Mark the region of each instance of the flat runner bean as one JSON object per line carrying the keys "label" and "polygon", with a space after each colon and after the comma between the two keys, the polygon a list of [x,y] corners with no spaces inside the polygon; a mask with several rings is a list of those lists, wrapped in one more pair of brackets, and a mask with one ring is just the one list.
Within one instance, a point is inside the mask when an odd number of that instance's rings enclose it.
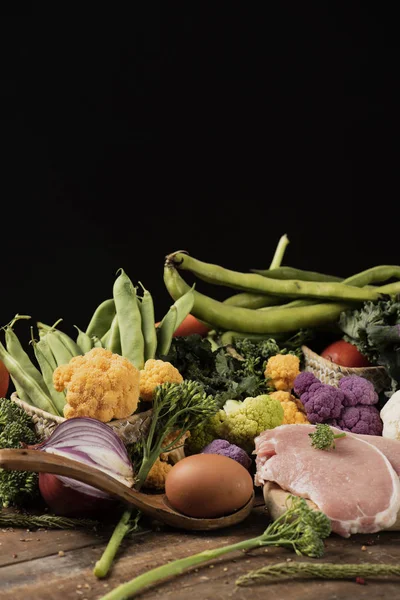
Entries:
{"label": "flat runner bean", "polygon": [[187,255],[183,252],[176,252],[167,256],[166,262],[174,265],[178,270],[188,270],[201,279],[207,282],[250,292],[271,294],[290,298],[311,297],[318,298],[323,301],[332,300],[347,302],[360,302],[379,299],[380,295],[376,289],[368,287],[359,287],[337,282],[316,282],[296,280],[284,280],[270,279],[257,274],[236,272],[217,265],[205,263]]}

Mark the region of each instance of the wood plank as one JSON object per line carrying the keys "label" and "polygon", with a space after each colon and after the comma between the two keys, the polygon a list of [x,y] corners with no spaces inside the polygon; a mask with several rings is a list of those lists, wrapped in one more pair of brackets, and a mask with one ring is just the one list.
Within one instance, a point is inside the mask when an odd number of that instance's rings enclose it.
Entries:
{"label": "wood plank", "polygon": [[[245,522],[232,528],[210,532],[187,532],[167,528],[125,541],[108,580],[97,580],[92,573],[93,566],[100,556],[108,538],[96,532],[64,531],[39,532],[44,544],[18,541],[28,535],[33,537],[37,533],[19,529],[1,534],[1,541],[8,551],[17,541],[21,544],[33,544],[17,562],[5,563],[0,568],[0,597],[4,600],[100,599],[109,590],[139,574],[176,558],[183,557],[207,549],[218,547],[261,534],[268,522],[268,516],[263,508],[256,508]],[[384,600],[397,597],[399,580],[383,581],[368,581],[366,586],[359,585],[352,581],[290,581],[248,588],[236,588],[235,581],[238,576],[271,562],[310,560],[298,557],[291,551],[278,548],[253,550],[249,553],[238,553],[226,556],[145,591],[140,597],[146,600],[172,597],[177,600],[198,600],[241,599],[264,600],[267,593],[270,600],[299,600],[317,597],[321,600],[326,600],[339,597],[343,600],[378,597]],[[400,563],[400,536],[394,532],[383,532],[369,536],[357,535],[345,540],[333,534],[327,541],[324,562],[360,562]],[[57,555],[60,549],[64,551],[64,556]]]}

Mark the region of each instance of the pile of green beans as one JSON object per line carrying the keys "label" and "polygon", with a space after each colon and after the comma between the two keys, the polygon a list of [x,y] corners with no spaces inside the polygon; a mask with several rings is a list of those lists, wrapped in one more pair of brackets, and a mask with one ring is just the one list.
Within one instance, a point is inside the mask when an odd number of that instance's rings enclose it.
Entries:
{"label": "pile of green beans", "polygon": [[[275,334],[297,331],[304,328],[318,328],[337,322],[341,313],[346,310],[361,306],[365,301],[375,301],[388,296],[394,296],[400,293],[400,265],[380,265],[356,274],[346,279],[332,275],[279,266],[262,271],[244,273],[227,269],[219,265],[202,262],[182,250],[167,255],[164,266],[164,283],[171,297],[176,300],[188,291],[189,287],[181,275],[181,271],[189,271],[194,276],[207,283],[235,289],[237,293],[221,302],[198,291],[194,291],[193,315],[206,323],[219,332],[229,332],[228,338],[262,335],[266,337]],[[376,285],[392,280],[396,281],[383,286]]]}
{"label": "pile of green beans", "polygon": [[62,416],[66,402],[66,393],[55,390],[53,383],[53,375],[56,368],[61,365],[68,364],[73,357],[83,355],[96,347],[102,347],[119,354],[131,361],[138,369],[142,369],[146,361],[151,358],[161,358],[168,353],[175,331],[192,309],[194,302],[194,290],[190,288],[172,304],[160,323],[156,325],[154,303],[151,293],[141,283],[135,287],[123,269],[119,269],[113,288],[113,297],[105,300],[96,308],[85,329],[81,329],[75,325],[77,332],[76,340],[58,328],[61,319],[53,325],[37,322],[39,339],[35,338],[32,326],[30,343],[32,346],[37,365],[33,362],[16,335],[14,328],[17,321],[31,319],[26,315],[16,315],[12,321],[3,328],[5,336],[5,345],[0,341],[0,357],[7,369],[19,398],[31,405],[58,416]]}

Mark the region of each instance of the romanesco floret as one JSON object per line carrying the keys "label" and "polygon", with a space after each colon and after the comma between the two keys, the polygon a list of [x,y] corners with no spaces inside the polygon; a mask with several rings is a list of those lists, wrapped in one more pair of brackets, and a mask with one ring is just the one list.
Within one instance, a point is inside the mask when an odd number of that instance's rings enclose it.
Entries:
{"label": "romanesco floret", "polygon": [[191,436],[188,441],[188,452],[192,454],[200,452],[215,439],[223,439],[240,447],[250,454],[254,449],[254,438],[267,429],[271,429],[282,424],[284,416],[283,408],[280,402],[269,395],[264,394],[256,397],[249,397],[242,401],[236,400],[227,400],[222,408],[214,415],[199,427],[191,431]]}
{"label": "romanesco floret", "polygon": [[271,385],[277,390],[290,391],[293,389],[294,381],[300,372],[300,359],[295,354],[277,354],[268,359],[264,373],[265,377]]}
{"label": "romanesco floret", "polygon": [[153,399],[154,391],[157,386],[167,382],[174,383],[183,383],[183,378],[177,368],[173,366],[170,362],[158,359],[148,359],[145,363],[144,368],[140,372],[140,398],[146,402],[151,402]]}
{"label": "romanesco floret", "polygon": [[96,347],[86,353],[72,358],[67,364],[58,366],[53,373],[53,381],[56,391],[62,391],[67,387],[66,402],[64,413],[64,418],[83,417],[90,417],[95,418],[103,422],[107,422],[115,418],[120,419],[127,417],[134,413],[137,407],[139,399],[139,371],[127,358],[103,348]]}
{"label": "romanesco floret", "polygon": [[260,395],[256,397],[248,397],[244,401],[228,400],[220,411],[216,415],[214,421],[214,425],[217,436],[239,446],[250,453],[254,450],[254,438],[267,429],[271,429],[282,424],[284,413],[281,403],[268,395]]}

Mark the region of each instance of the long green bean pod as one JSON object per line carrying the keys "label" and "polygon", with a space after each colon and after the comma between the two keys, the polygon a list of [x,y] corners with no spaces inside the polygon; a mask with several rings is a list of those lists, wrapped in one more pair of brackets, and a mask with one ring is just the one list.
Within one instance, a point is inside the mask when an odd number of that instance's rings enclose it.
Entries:
{"label": "long green bean pod", "polygon": [[[56,324],[52,326],[47,325],[44,323],[39,321],[37,324],[39,331],[39,333],[44,332],[44,334],[51,332],[54,336],[58,338],[60,342],[64,345],[71,355],[71,357],[75,356],[82,355],[82,349],[78,345],[69,335],[62,331],[56,328]],[[61,321],[61,318],[57,323]]]}
{"label": "long green bean pod", "polygon": [[157,335],[155,323],[155,314],[153,298],[149,290],[148,290],[139,282],[143,290],[143,293],[139,303],[142,320],[142,329],[144,341],[144,361],[155,358],[157,347]]}
{"label": "long green bean pod", "polygon": [[75,356],[64,344],[60,338],[54,330],[50,330],[40,337],[40,339],[45,339],[49,346],[58,366],[66,364]]}
{"label": "long green bean pod", "polygon": [[89,351],[93,348],[93,340],[91,336],[90,336],[85,332],[81,330],[75,325],[74,327],[78,330],[78,335],[76,341],[77,344],[81,350],[83,354],[84,354]]}
{"label": "long green bean pod", "polygon": [[224,304],[241,307],[255,309],[272,306],[283,305],[288,299],[284,299],[279,296],[274,296],[266,294],[259,294],[247,292],[240,292],[231,296],[222,301]]}
{"label": "long green bean pod", "polygon": [[55,389],[53,383],[53,375],[54,371],[57,367],[57,364],[45,338],[43,338],[38,341],[33,340],[33,349],[44,379],[46,383],[50,396],[60,416],[63,416],[63,410],[66,403],[66,393],[63,391],[60,392]]}
{"label": "long green bean pod", "polygon": [[5,338],[7,351],[13,358],[17,360],[21,368],[33,379],[37,382],[45,394],[50,394],[41,372],[32,362],[28,354],[24,349],[17,336],[11,326],[7,326],[5,329]]}
{"label": "long green bean pod", "polygon": [[29,396],[25,390],[14,377],[11,373],[10,378],[14,386],[17,395],[19,399],[33,406],[34,406],[34,403]]}
{"label": "long green bean pod", "polygon": [[122,353],[120,332],[117,313],[113,319],[106,342],[105,347],[109,350],[114,353],[120,354]]}
{"label": "long green bean pod", "polygon": [[21,366],[17,360],[8,352],[0,341],[0,358],[6,367],[11,376],[17,383],[18,387],[22,388],[30,399],[30,403],[36,407],[55,415],[59,414],[51,399],[50,396],[45,393],[36,380],[31,377]]}
{"label": "long green bean pod", "polygon": [[287,266],[281,266],[277,268],[271,268],[264,270],[254,269],[250,269],[250,273],[256,273],[268,278],[277,279],[296,279],[304,281],[327,282],[342,282],[344,278],[337,276],[313,271],[309,271]]}
{"label": "long green bean pod", "polygon": [[113,298],[104,301],[97,307],[90,320],[85,332],[90,336],[95,335],[101,339],[104,336],[111,326],[112,321],[115,315],[116,311],[114,300]]}
{"label": "long green bean pod", "polygon": [[[223,302],[230,305],[239,306],[256,309],[258,308],[283,304],[284,300],[279,297],[263,294],[256,294],[248,292],[240,292],[225,299]],[[288,244],[289,244],[289,239],[285,233],[279,240],[270,265],[270,270],[280,271],[281,264]]]}
{"label": "long green bean pod", "polygon": [[278,241],[270,266],[270,269],[274,269],[280,267],[287,247],[289,244],[289,239],[287,234],[283,234]]}
{"label": "long green bean pod", "polygon": [[[211,324],[216,329],[240,331],[248,333],[273,333],[288,332],[310,327],[316,327],[337,321],[341,312],[349,309],[352,305],[345,302],[327,302],[291,308],[272,307],[268,310],[262,311],[226,305],[193,289],[194,299],[192,314],[199,319]],[[182,278],[172,263],[166,262],[164,269],[164,281],[167,289],[173,299],[177,300],[191,288]]]}
{"label": "long green bean pod", "polygon": [[380,293],[376,289],[368,287],[359,287],[337,282],[318,282],[295,280],[284,280],[270,279],[257,274],[236,272],[217,265],[202,262],[182,252],[178,251],[167,256],[166,260],[180,270],[188,270],[201,279],[209,283],[230,287],[245,291],[269,294],[292,298],[309,297],[318,298],[323,301],[330,300],[349,302],[360,302],[380,299]]}
{"label": "long green bean pod", "polygon": [[121,348],[122,355],[133,363],[138,369],[142,369],[144,364],[144,341],[141,324],[141,316],[139,307],[136,288],[123,269],[119,269],[119,274],[114,283],[113,289],[113,293],[120,334]]}
{"label": "long green bean pod", "polygon": [[169,309],[157,329],[157,356],[160,357],[166,355],[169,351],[174,333],[177,328],[191,311],[194,304],[194,289],[188,286],[185,290],[174,298],[175,302]]}

